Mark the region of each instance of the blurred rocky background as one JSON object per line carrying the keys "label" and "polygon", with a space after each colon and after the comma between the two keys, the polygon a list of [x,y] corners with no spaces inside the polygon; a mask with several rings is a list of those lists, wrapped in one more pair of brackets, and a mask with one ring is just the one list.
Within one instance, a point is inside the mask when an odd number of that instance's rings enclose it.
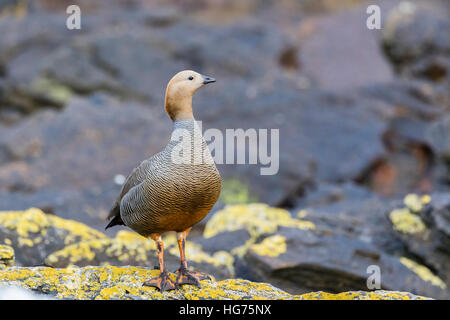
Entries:
{"label": "blurred rocky background", "polygon": [[[368,266],[375,265],[380,267],[382,289],[406,291],[436,298],[450,298],[450,2],[443,0],[421,1],[305,0],[301,1],[175,0],[104,0],[88,1],[38,0],[0,0],[0,210],[15,212],[0,213],[0,265],[32,266],[42,264],[58,267],[108,264],[150,266],[157,264],[152,244],[118,227],[103,234],[106,217],[126,175],[144,159],[161,150],[169,138],[172,123],[163,111],[164,88],[173,74],[186,68],[216,77],[218,82],[196,93],[193,111],[205,128],[280,128],[280,172],[273,176],[261,176],[257,165],[218,165],[224,181],[221,199],[207,219],[193,230],[189,243],[194,266],[223,279],[233,277],[269,282],[289,292],[367,290]],[[82,30],[66,29],[66,7],[75,3],[82,8]],[[366,7],[374,3],[381,7],[382,30],[368,30]],[[177,252],[168,250],[169,260],[176,269]],[[63,219],[79,220],[80,225]],[[166,240],[175,248],[172,237]]]}

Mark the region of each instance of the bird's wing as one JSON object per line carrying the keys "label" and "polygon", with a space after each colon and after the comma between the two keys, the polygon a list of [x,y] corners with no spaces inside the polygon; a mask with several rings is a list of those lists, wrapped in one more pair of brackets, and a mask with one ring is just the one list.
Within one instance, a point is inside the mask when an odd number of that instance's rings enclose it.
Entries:
{"label": "bird's wing", "polygon": [[148,174],[151,163],[151,159],[147,159],[142,162],[138,167],[134,168],[132,172],[128,176],[125,181],[123,185],[120,193],[108,215],[108,219],[113,218],[120,215],[120,203],[123,197],[134,187],[144,181]]}

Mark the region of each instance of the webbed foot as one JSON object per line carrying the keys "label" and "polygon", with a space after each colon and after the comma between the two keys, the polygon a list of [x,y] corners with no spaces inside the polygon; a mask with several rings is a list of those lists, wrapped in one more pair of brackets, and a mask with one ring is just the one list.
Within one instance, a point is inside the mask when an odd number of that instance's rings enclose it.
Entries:
{"label": "webbed foot", "polygon": [[167,271],[163,271],[165,272],[161,272],[159,276],[148,280],[143,283],[144,286],[149,286],[158,288],[161,292],[163,292],[167,290],[172,290],[176,289],[176,286],[174,282],[170,279],[169,274]]}
{"label": "webbed foot", "polygon": [[203,280],[211,280],[210,276],[206,274],[194,271],[191,271],[184,267],[180,267],[176,272],[178,275],[176,281],[176,286],[179,287],[180,285],[187,284],[191,284],[195,285],[200,288],[200,281]]}

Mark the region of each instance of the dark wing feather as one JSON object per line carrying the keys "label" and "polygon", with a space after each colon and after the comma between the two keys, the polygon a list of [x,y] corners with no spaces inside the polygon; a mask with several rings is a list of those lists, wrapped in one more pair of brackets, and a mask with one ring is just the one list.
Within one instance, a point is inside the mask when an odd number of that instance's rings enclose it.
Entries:
{"label": "dark wing feather", "polygon": [[124,225],[124,224],[120,216],[120,203],[122,199],[128,192],[130,190],[137,185],[143,182],[148,174],[151,161],[149,159],[142,162],[138,167],[134,168],[130,175],[126,179],[123,185],[120,193],[108,215],[108,219],[112,219],[105,229],[106,229],[115,225]]}

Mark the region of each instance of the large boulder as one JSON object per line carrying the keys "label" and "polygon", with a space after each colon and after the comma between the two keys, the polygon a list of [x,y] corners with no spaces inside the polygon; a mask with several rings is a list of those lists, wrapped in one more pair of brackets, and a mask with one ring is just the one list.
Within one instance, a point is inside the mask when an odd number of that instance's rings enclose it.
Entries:
{"label": "large boulder", "polygon": [[0,242],[14,248],[15,254],[15,260],[18,265],[30,266],[43,264],[46,256],[55,251],[61,249],[66,246],[84,240],[101,239],[106,237],[104,234],[81,223],[75,221],[63,219],[52,215],[48,215],[35,207],[25,211],[6,211],[0,212]]}
{"label": "large boulder", "polygon": [[428,127],[425,133],[425,138],[437,156],[442,159],[446,161],[450,161],[450,115],[447,115],[442,118],[437,120]]}
{"label": "large boulder", "polygon": [[[340,91],[378,82],[389,82],[394,78],[394,73],[379,44],[380,30],[371,30],[365,27],[368,15],[366,14],[367,4],[353,8],[330,15],[313,16],[301,21],[299,28],[298,60],[299,68],[308,78],[312,86],[334,91]],[[387,4],[383,2],[381,7],[382,11],[381,15],[385,14]],[[354,50],[356,45],[359,50]]]}
{"label": "large boulder", "polygon": [[162,110],[158,113],[153,113],[144,106],[132,103],[124,105],[104,95],[96,95],[85,99],[75,99],[62,112],[46,111],[24,121],[7,131],[0,139],[1,150],[8,150],[11,160],[1,167],[0,178],[3,190],[32,190],[45,188],[50,186],[54,189],[77,189],[98,184],[107,180],[111,181],[116,174],[127,174],[144,159],[161,148],[165,142],[157,139],[164,132],[169,135],[171,125],[169,119],[162,121]]}
{"label": "large boulder", "polygon": [[[323,290],[333,292],[339,292],[345,290],[366,290],[370,266],[379,266],[381,273],[381,288],[392,290],[404,290],[439,298],[448,298],[449,294],[446,281],[442,273],[411,259],[411,252],[398,235],[386,216],[403,202],[399,200],[385,203],[375,196],[359,194],[360,199],[343,199],[314,205],[289,211],[258,204],[227,206],[213,215],[206,224],[202,237],[196,237],[192,239],[211,255],[217,250],[225,250],[233,255],[236,276],[255,281],[268,281],[289,292],[307,292],[313,290]],[[429,256],[440,256],[439,249],[430,247]]]}
{"label": "large boulder", "polygon": [[410,2],[401,2],[388,15],[383,31],[383,38],[385,49],[388,55],[403,74],[417,76],[437,82],[445,81],[449,84],[450,46],[450,23],[446,14],[445,16],[445,8],[442,10],[436,10],[424,9],[423,7]]}
{"label": "large boulder", "polygon": [[[281,228],[278,232],[251,246],[244,257],[244,263],[249,269],[249,279],[256,281],[268,281],[290,292],[321,290],[333,292],[339,292],[345,290],[367,290],[369,277],[373,266],[377,267],[380,272],[380,284],[382,289],[391,290],[409,291],[428,295],[437,298],[448,298],[450,295],[444,282],[435,276],[431,278],[421,276],[398,258],[386,254],[365,242],[342,236],[328,235],[306,230],[302,231],[290,228]],[[434,275],[428,269],[428,275]]]}

